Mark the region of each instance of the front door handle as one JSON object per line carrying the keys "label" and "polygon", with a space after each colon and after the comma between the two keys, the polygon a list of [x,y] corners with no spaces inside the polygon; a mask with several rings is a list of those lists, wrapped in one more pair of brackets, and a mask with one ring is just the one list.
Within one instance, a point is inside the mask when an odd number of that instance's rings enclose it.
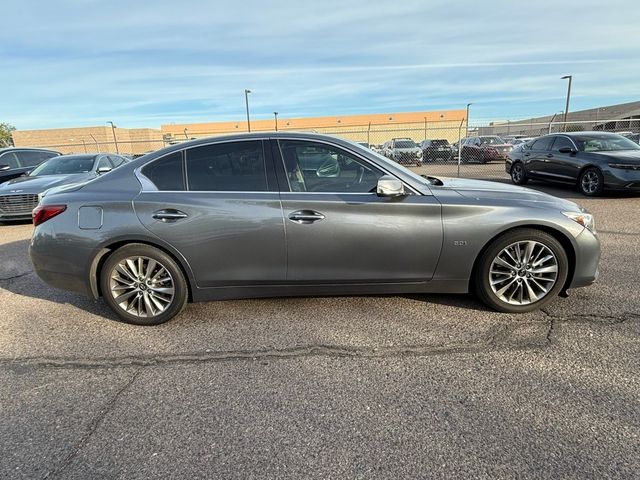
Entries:
{"label": "front door handle", "polygon": [[159,210],[153,213],[152,217],[155,219],[160,220],[166,223],[169,222],[174,222],[181,219],[188,217],[187,213],[174,209],[162,209],[164,210]]}
{"label": "front door handle", "polygon": [[299,210],[291,213],[288,217],[291,221],[302,224],[310,224],[317,221],[323,220],[326,217],[322,214],[311,210]]}

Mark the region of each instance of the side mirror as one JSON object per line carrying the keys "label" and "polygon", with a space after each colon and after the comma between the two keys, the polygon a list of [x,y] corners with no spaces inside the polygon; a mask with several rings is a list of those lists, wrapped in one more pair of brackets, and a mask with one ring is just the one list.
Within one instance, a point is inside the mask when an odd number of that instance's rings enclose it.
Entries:
{"label": "side mirror", "polygon": [[560,153],[567,154],[572,154],[576,153],[575,149],[574,149],[570,147],[561,147],[559,150]]}
{"label": "side mirror", "polygon": [[377,196],[390,197],[394,197],[401,196],[405,195],[404,187],[402,182],[398,179],[390,175],[384,175],[378,179],[376,190]]}
{"label": "side mirror", "polygon": [[10,165],[6,164],[0,164],[0,171],[10,170],[8,169],[10,169]]}
{"label": "side mirror", "polygon": [[97,170],[97,174],[100,175],[110,172],[112,169],[112,167],[99,167]]}

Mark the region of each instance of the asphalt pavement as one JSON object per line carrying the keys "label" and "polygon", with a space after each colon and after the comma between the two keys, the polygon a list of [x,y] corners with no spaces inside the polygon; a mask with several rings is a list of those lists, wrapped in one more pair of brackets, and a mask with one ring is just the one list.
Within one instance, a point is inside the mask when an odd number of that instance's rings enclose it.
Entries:
{"label": "asphalt pavement", "polygon": [[189,305],[181,316],[159,327],[137,327],[120,323],[103,303],[48,287],[33,273],[27,255],[31,224],[0,224],[0,478],[570,478],[637,478],[640,467],[640,300],[638,285],[640,274],[640,197],[627,195],[587,199],[570,190],[531,185],[578,202],[595,214],[603,251],[600,280],[593,286],[571,292],[568,299],[559,298],[542,311],[521,315],[500,314],[487,309],[469,295],[437,295],[301,298],[228,301]]}

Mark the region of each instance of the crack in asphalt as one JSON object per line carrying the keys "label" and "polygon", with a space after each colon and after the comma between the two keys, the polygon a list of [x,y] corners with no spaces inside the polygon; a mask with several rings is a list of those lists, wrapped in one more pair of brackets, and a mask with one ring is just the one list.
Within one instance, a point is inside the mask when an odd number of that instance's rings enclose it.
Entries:
{"label": "crack in asphalt", "polygon": [[131,386],[141,373],[143,369],[137,369],[134,373],[111,397],[91,421],[88,426],[86,431],[73,446],[69,453],[58,466],[44,475],[43,480],[59,477],[66,468],[70,465],[87,443],[103,422],[105,418],[114,408],[121,395]]}
{"label": "crack in asphalt", "polygon": [[[361,358],[415,357],[454,354],[466,354],[485,353],[493,351],[509,351],[540,350],[553,345],[553,337],[558,323],[588,323],[609,326],[633,320],[640,320],[640,314],[628,312],[618,316],[582,314],[564,316],[552,314],[546,309],[540,309],[547,318],[545,322],[499,324],[490,329],[484,341],[473,344],[453,343],[434,345],[408,345],[381,347],[359,347],[323,344],[292,347],[220,351],[210,350],[181,353],[84,358],[64,357],[26,357],[0,358],[0,368],[20,373],[43,368],[76,369],[97,369],[127,367],[142,367],[209,362],[275,360],[308,357]],[[536,324],[545,325],[545,330],[534,337],[523,341],[512,337],[519,327]]]}
{"label": "crack in asphalt", "polygon": [[622,231],[606,230],[597,230],[598,234],[612,234],[616,235],[635,236],[640,236],[640,233],[636,232],[626,232]]}
{"label": "crack in asphalt", "polygon": [[535,342],[510,343],[502,337],[509,337],[501,332],[489,338],[487,342],[474,345],[464,344],[429,345],[409,345],[397,347],[353,347],[330,345],[320,345],[304,346],[276,349],[236,350],[226,351],[210,351],[174,354],[90,358],[84,359],[65,357],[37,357],[6,359],[0,359],[0,368],[10,369],[21,373],[37,368],[88,369],[97,368],[158,366],[169,364],[178,364],[231,361],[250,361],[274,359],[291,359],[305,357],[369,358],[408,357],[463,353],[477,353],[500,350],[520,350],[544,348],[547,341]]}
{"label": "crack in asphalt", "polygon": [[25,272],[14,275],[7,277],[0,277],[0,281],[11,281],[19,278],[24,277],[33,273],[35,273],[32,271],[27,271],[29,272]]}

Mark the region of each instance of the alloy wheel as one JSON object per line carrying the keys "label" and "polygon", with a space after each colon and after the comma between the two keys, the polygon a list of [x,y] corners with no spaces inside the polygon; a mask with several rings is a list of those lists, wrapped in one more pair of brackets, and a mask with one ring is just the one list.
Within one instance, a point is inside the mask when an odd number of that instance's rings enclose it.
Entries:
{"label": "alloy wheel", "polygon": [[553,288],[556,283],[559,268],[556,256],[550,248],[539,242],[530,240],[515,242],[502,249],[494,259],[489,270],[489,283],[494,294],[503,302],[513,305],[528,305],[544,298]]}
{"label": "alloy wheel", "polygon": [[172,303],[175,293],[174,281],[168,269],[158,261],[144,256],[133,256],[122,259],[112,270],[109,279],[109,286],[110,292],[116,304],[127,313],[139,317],[154,317],[164,312]]}
{"label": "alloy wheel", "polygon": [[524,174],[522,165],[520,163],[516,163],[512,168],[511,173],[512,179],[515,183],[519,183],[522,181],[523,177]]}
{"label": "alloy wheel", "polygon": [[600,180],[597,172],[593,170],[589,170],[582,176],[581,183],[582,190],[586,193],[593,194],[598,191]]}

